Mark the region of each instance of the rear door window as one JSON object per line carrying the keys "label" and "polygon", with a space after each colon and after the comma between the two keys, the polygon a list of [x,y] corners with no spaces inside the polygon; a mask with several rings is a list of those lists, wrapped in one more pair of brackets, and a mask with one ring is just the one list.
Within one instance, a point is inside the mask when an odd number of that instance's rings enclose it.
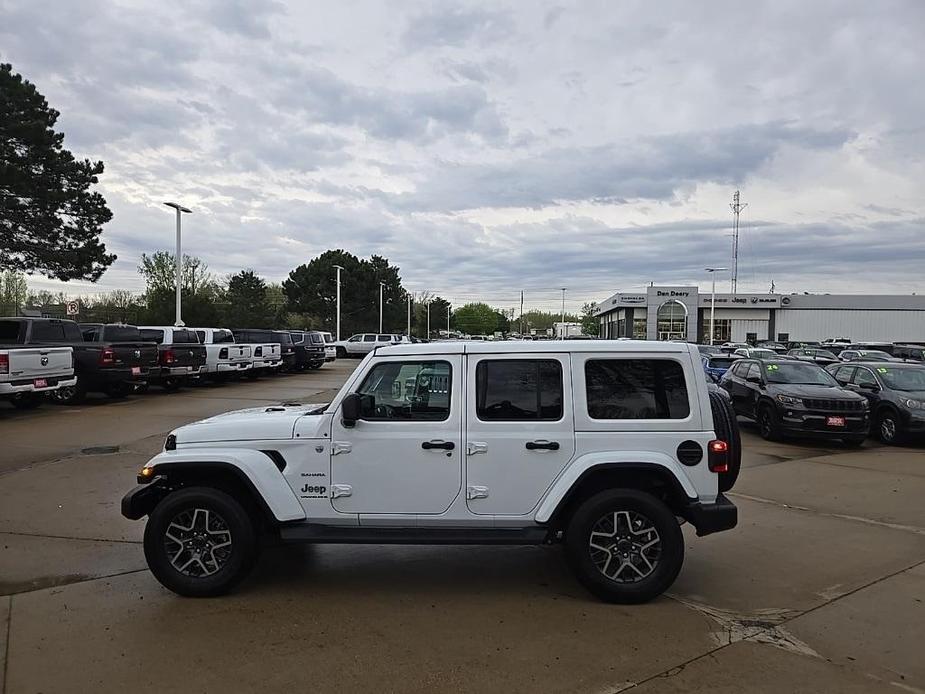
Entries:
{"label": "rear door window", "polygon": [[196,344],[199,342],[195,332],[183,329],[175,329],[173,332],[173,340],[174,344]]}
{"label": "rear door window", "polygon": [[19,342],[20,336],[20,328],[26,324],[17,321],[0,321],[0,343],[6,343],[10,344]]}
{"label": "rear door window", "polygon": [[[35,342],[63,342],[67,339],[65,333],[64,324],[58,321],[37,321],[33,323],[32,330],[31,340]],[[78,336],[77,341],[83,341],[83,337],[80,333],[78,327]]]}
{"label": "rear door window", "polygon": [[523,421],[540,420],[555,421],[561,419],[563,411],[563,380],[561,364],[556,360],[483,360],[478,363],[476,371],[476,416],[483,421]]}
{"label": "rear door window", "polygon": [[690,413],[690,406],[683,368],[679,362],[668,359],[592,359],[585,363],[586,392],[588,413],[592,419],[686,419]]}
{"label": "rear door window", "polygon": [[380,334],[378,336],[378,342],[391,342],[392,340],[392,335]]}
{"label": "rear door window", "polygon": [[363,342],[375,342],[376,338],[376,336],[371,334],[365,334],[367,335],[363,335]]}

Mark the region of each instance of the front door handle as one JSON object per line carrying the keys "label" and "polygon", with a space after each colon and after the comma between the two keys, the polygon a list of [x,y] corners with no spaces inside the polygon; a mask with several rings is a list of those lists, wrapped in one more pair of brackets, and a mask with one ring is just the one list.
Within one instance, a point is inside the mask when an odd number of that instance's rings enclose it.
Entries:
{"label": "front door handle", "polygon": [[450,441],[434,440],[430,441],[426,441],[422,443],[421,448],[427,450],[435,449],[452,450],[455,448],[455,443]]}
{"label": "front door handle", "polygon": [[558,442],[552,441],[539,440],[537,441],[530,441],[525,444],[526,450],[559,450],[560,446]]}

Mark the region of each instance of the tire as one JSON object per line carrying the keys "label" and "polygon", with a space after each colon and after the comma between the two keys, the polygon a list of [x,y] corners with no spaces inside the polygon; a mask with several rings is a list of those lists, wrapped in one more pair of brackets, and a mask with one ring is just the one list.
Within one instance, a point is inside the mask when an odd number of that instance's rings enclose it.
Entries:
{"label": "tire", "polygon": [[70,405],[74,405],[82,403],[85,399],[86,395],[86,391],[83,386],[79,377],[74,386],[61,387],[51,392],[52,399],[59,404]]}
{"label": "tire", "polygon": [[108,386],[106,392],[107,396],[112,399],[121,399],[127,397],[134,387],[130,384],[125,382],[118,382],[120,383],[115,383]]}
{"label": "tire", "polygon": [[741,469],[742,446],[738,422],[730,400],[721,393],[710,391],[710,397],[711,409],[713,414],[714,432],[717,438],[724,441],[728,444],[728,451],[727,455],[729,467],[728,472],[719,474],[718,487],[720,492],[729,491],[735,485]]}
{"label": "tire", "polygon": [[253,368],[247,371],[246,376],[249,380],[256,380],[260,377],[260,373],[261,369],[255,369]]}
{"label": "tire", "polygon": [[37,408],[41,405],[45,398],[44,392],[25,392],[16,394],[10,399],[10,403],[17,409],[22,410],[31,410]]}
{"label": "tire", "polygon": [[[671,586],[680,571],[684,556],[683,536],[675,514],[661,501],[647,493],[630,489],[611,489],[599,493],[584,501],[573,514],[565,533],[565,549],[570,566],[581,584],[590,592],[605,602],[632,604],[644,603],[660,595]],[[627,547],[629,564],[623,561],[615,571],[612,566],[619,553],[613,539]],[[651,530],[645,535],[639,535],[627,525],[627,521],[644,523]],[[639,545],[646,540],[659,543],[639,552]],[[633,546],[638,551],[633,561]],[[592,537],[596,540],[595,547],[591,547]]]}
{"label": "tire", "polygon": [[847,447],[854,448],[860,448],[863,444],[867,437],[866,435],[864,436],[858,436],[846,437],[842,439],[843,444]]}
{"label": "tire", "polygon": [[336,348],[336,358],[341,359],[343,359],[347,357],[347,352],[345,348],[340,346],[339,346],[337,347]]}
{"label": "tire", "polygon": [[147,382],[143,383],[139,383],[134,385],[134,394],[146,394],[149,390],[150,385]]}
{"label": "tire", "polygon": [[771,441],[779,441],[781,437],[778,417],[774,406],[767,403],[762,403],[758,405],[757,420],[760,435],[766,440]]}
{"label": "tire", "polygon": [[181,382],[179,378],[167,377],[161,383],[162,388],[166,391],[170,392],[174,392],[178,391],[181,387]]}
{"label": "tire", "polygon": [[876,419],[876,432],[880,441],[888,445],[896,445],[902,442],[902,434],[899,416],[896,412],[890,409],[884,409],[879,412]]}
{"label": "tire", "polygon": [[[257,556],[257,538],[254,524],[241,504],[225,492],[209,487],[190,487],[170,494],[156,506],[150,515],[144,533],[144,552],[149,567],[155,577],[163,586],[180,595],[188,597],[213,597],[227,593],[246,577],[252,568]],[[175,540],[190,541],[201,554],[183,547]]]}

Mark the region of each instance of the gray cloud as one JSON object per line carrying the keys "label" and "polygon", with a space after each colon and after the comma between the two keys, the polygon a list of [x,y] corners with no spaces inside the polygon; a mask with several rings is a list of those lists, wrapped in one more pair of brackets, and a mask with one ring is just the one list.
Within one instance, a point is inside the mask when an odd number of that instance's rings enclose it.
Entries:
{"label": "gray cloud", "polygon": [[443,5],[437,6],[412,18],[408,23],[403,36],[403,42],[410,51],[435,46],[458,46],[474,41],[484,44],[501,39],[510,34],[514,23],[509,14],[477,8],[467,8]]}

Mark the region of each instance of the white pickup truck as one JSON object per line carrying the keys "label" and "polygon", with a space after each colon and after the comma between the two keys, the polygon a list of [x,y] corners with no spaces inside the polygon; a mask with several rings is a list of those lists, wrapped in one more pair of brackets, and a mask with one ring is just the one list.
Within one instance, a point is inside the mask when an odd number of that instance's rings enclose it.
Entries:
{"label": "white pickup truck", "polygon": [[54,391],[62,387],[74,386],[77,380],[74,369],[73,351],[71,347],[21,347],[0,345],[0,398],[9,400],[18,409],[30,409],[40,405],[46,392]]}
{"label": "white pickup truck", "polygon": [[229,590],[246,575],[256,558],[259,540],[270,535],[284,542],[446,544],[561,544],[580,583],[605,601],[633,603],[647,601],[668,589],[681,569],[686,545],[678,522],[690,522],[701,536],[735,527],[738,510],[724,495],[738,475],[742,447],[729,400],[708,385],[695,344],[635,341],[569,341],[561,342],[455,342],[382,346],[368,355],[329,404],[265,406],[219,415],[169,433],[163,450],[139,471],[139,485],[122,500],[122,514],[133,520],[149,515],[144,535],[145,559],[163,585],[183,595],[212,596]]}
{"label": "white pickup truck", "polygon": [[256,345],[236,343],[231,330],[211,328],[191,328],[196,334],[201,342],[206,348],[206,365],[205,375],[214,380],[222,380],[235,374],[243,374],[253,367],[253,350]]}

